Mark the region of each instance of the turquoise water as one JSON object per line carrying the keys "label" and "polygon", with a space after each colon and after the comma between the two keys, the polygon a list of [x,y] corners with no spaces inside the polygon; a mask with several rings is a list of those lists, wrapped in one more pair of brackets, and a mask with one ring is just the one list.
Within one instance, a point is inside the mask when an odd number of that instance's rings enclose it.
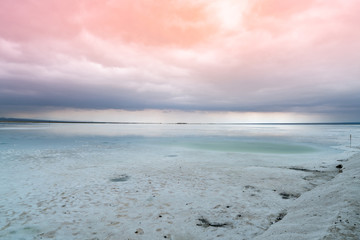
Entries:
{"label": "turquoise water", "polygon": [[289,144],[285,142],[271,143],[273,142],[266,142],[251,140],[253,141],[248,141],[232,139],[224,139],[221,141],[194,141],[181,142],[177,144],[174,144],[174,146],[180,146],[186,148],[197,150],[213,151],[228,152],[233,152],[256,153],[283,154],[294,154],[311,153],[321,151],[319,148],[313,147],[309,145],[293,144]]}
{"label": "turquoise water", "polygon": [[[343,126],[306,126],[300,125],[296,126],[280,125],[271,126],[267,125],[196,125],[146,124],[113,125],[109,124],[0,124],[0,149],[4,150],[11,149],[47,149],[72,148],[88,144],[95,146],[117,144],[147,146],[159,145],[207,151],[236,152],[261,153],[288,154],[311,153],[321,151],[330,147],[340,145],[345,145],[348,140],[348,134],[359,127]],[[352,141],[357,141],[355,136]],[[339,135],[336,131],[341,131]]]}

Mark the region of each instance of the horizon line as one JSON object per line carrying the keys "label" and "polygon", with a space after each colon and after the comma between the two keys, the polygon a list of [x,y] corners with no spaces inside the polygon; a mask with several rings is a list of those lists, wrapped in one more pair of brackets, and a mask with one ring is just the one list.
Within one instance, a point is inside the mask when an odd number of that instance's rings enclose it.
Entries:
{"label": "horizon line", "polygon": [[62,123],[85,124],[174,124],[183,125],[190,124],[197,125],[195,124],[213,125],[217,124],[228,125],[360,125],[360,122],[143,122],[133,121],[135,122],[129,121],[122,122],[120,121],[116,122],[112,121],[83,121],[61,120],[56,120],[38,119],[16,118],[8,118],[0,117],[0,123]]}

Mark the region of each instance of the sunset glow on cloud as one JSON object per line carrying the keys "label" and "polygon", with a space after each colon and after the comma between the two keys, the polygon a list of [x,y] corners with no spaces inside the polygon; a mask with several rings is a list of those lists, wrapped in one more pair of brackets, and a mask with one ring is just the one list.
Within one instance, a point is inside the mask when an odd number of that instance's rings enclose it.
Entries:
{"label": "sunset glow on cloud", "polygon": [[[139,0],[133,1],[89,0],[24,0],[20,1],[2,0],[0,10],[0,116],[36,116],[32,113],[50,112],[80,111],[136,111],[173,111],[236,112],[266,112],[306,114],[327,116],[329,120],[355,121],[360,119],[360,33],[358,25],[360,21],[360,2],[356,0],[242,0]],[[67,118],[75,117],[73,112]]]}

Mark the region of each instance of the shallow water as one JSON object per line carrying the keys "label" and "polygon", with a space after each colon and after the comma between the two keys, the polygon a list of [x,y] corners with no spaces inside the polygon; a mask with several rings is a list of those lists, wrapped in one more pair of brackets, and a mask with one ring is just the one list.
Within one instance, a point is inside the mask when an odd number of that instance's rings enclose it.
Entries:
{"label": "shallow water", "polygon": [[[311,173],[296,172],[288,168],[297,167],[316,169],[325,168],[348,155],[357,148],[349,149],[349,134],[352,134],[352,146],[359,146],[360,125],[215,125],[131,124],[127,125],[105,124],[0,124],[0,233],[0,238],[9,239],[128,239],[158,239],[168,236],[174,239],[211,239],[221,234],[228,239],[239,239],[235,236],[241,233],[245,240],[261,233],[270,223],[272,216],[288,204],[278,193],[284,192],[296,195],[312,187],[302,178]],[[239,227],[214,229],[199,226],[198,218],[207,218],[216,222],[228,222]],[[135,232],[139,228],[145,232],[142,236]]]}
{"label": "shallow water", "polygon": [[[324,146],[326,147],[346,144],[351,131],[357,130],[359,126],[335,126],[281,125],[187,125],[161,124],[129,124],[125,125],[117,124],[47,124],[0,124],[0,129],[1,133],[0,144],[1,149],[18,148],[61,148],[70,146],[74,147],[86,144],[112,144],[126,142],[134,144],[165,144],[188,148],[234,152],[297,153],[318,151],[318,147]],[[354,135],[353,141],[357,139]]]}
{"label": "shallow water", "polygon": [[320,149],[310,145],[311,144],[288,143],[284,141],[270,142],[266,142],[258,141],[253,139],[249,140],[233,138],[229,138],[209,139],[194,139],[183,141],[185,140],[179,140],[173,143],[166,144],[172,146],[177,146],[190,149],[199,150],[209,151],[230,152],[257,153],[289,154],[294,154],[309,153],[313,152],[322,151]]}

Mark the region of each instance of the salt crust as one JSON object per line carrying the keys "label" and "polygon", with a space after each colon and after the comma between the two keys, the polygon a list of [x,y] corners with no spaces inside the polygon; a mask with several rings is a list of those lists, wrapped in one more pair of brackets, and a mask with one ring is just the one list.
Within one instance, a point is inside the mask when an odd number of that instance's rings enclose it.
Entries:
{"label": "salt crust", "polygon": [[317,239],[329,240],[336,239],[360,239],[360,154],[356,154],[344,162],[343,172],[339,174],[333,179],[326,183],[319,186],[308,192],[304,193],[301,197],[294,201],[292,205],[288,207],[288,212],[283,220],[273,225],[266,231],[262,234],[254,239],[258,240],[267,239],[286,240],[290,239],[294,240]]}
{"label": "salt crust", "polygon": [[[28,176],[23,172],[24,180],[38,178],[39,182],[23,182],[24,188],[20,193],[13,189],[10,208],[3,205],[4,214],[0,235],[6,239],[62,239],[119,239],[119,237],[126,239],[204,239],[320,239],[324,240],[337,239],[359,239],[360,235],[359,228],[360,170],[360,154],[356,154],[347,160],[342,160],[343,171],[329,181],[317,182],[318,186],[307,192],[308,182],[302,179],[312,173],[281,168],[247,167],[241,170],[224,168],[214,171],[213,165],[209,169],[173,162],[160,167],[143,166],[141,171],[134,167],[120,167],[132,177],[124,182],[112,182],[111,178],[99,181],[99,177],[102,173],[109,172],[110,168],[98,169],[74,164],[74,159],[66,158],[54,169],[48,172],[43,171],[48,168],[45,163]],[[282,199],[279,194],[284,191],[291,194],[302,193],[297,199]],[[335,166],[328,166],[336,171]],[[66,180],[67,185],[60,185]],[[24,165],[27,174],[29,169]]]}

